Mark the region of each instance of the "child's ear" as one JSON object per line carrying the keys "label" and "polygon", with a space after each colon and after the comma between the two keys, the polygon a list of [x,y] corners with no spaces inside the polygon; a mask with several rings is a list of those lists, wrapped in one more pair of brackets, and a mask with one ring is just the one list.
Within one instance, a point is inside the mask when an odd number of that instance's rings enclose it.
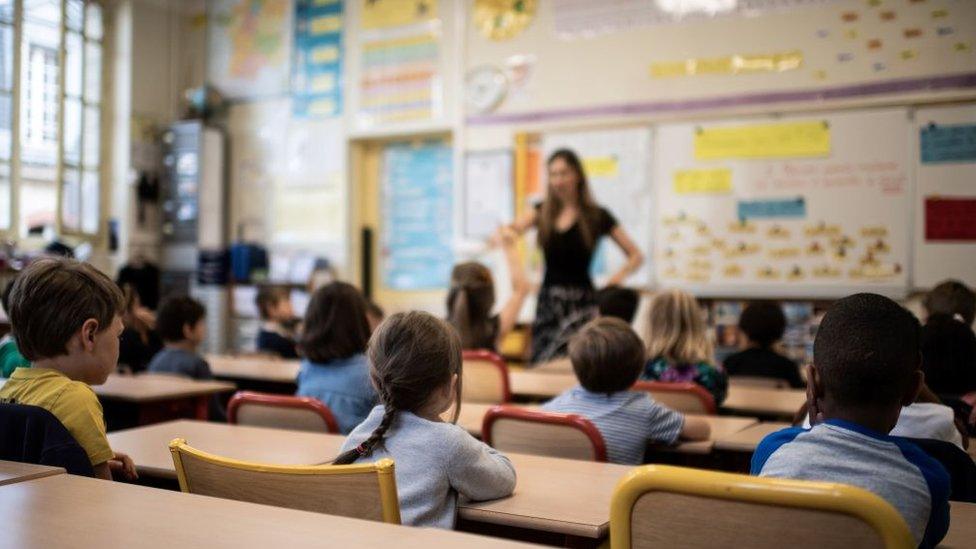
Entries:
{"label": "child's ear", "polygon": [[93,349],[95,344],[95,337],[100,328],[98,320],[93,318],[88,318],[83,324],[81,330],[81,342],[84,349],[89,351]]}
{"label": "child's ear", "polygon": [[194,330],[194,325],[184,323],[182,327],[182,334],[184,340],[188,340],[193,338]]}
{"label": "child's ear", "polygon": [[913,374],[913,378],[906,393],[903,397],[902,402],[902,406],[908,406],[916,401],[924,385],[925,379],[924,372],[920,370],[916,370]]}

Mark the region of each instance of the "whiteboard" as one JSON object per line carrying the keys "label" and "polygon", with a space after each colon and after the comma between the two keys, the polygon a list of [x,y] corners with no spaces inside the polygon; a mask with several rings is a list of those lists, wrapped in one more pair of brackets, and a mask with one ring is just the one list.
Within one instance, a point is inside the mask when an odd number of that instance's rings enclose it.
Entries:
{"label": "whiteboard", "polygon": [[[976,125],[976,104],[961,106],[919,109],[915,114],[914,151],[916,182],[916,192],[915,201],[916,217],[914,241],[914,287],[927,290],[947,278],[959,279],[970,286],[976,285],[976,241],[938,241],[925,241],[925,202],[928,197],[967,197],[976,200],[976,161],[947,161],[933,162],[923,161],[921,153],[921,132],[931,125]],[[976,225],[976,215],[970,221]]]}
{"label": "whiteboard", "polygon": [[[635,287],[647,287],[651,280],[652,235],[651,230],[652,205],[651,166],[651,130],[645,127],[569,133],[548,133],[543,136],[542,147],[544,159],[559,148],[569,148],[577,153],[585,167],[592,195],[599,204],[610,211],[644,254],[646,259],[643,265],[625,281],[625,285]],[[603,238],[597,250],[591,270],[597,285],[603,283],[626,263],[626,256],[611,239]],[[547,181],[546,167],[543,162],[540,181]]]}
{"label": "whiteboard", "polygon": [[463,214],[464,238],[485,240],[492,236],[502,224],[511,223],[514,219],[515,202],[513,188],[513,156],[510,150],[466,152],[464,165]]}
{"label": "whiteboard", "polygon": [[[793,297],[838,297],[857,291],[871,291],[897,297],[907,294],[913,188],[911,176],[910,126],[906,109],[883,109],[845,113],[732,120],[713,123],[663,125],[657,128],[654,173],[657,206],[655,260],[656,280],[661,286],[685,288],[699,295]],[[768,137],[783,128],[823,128],[819,135],[787,134],[774,140]],[[675,181],[679,174],[723,174],[728,176]],[[722,148],[737,152],[738,156],[722,158]],[[780,158],[769,158],[770,149],[782,151]]]}

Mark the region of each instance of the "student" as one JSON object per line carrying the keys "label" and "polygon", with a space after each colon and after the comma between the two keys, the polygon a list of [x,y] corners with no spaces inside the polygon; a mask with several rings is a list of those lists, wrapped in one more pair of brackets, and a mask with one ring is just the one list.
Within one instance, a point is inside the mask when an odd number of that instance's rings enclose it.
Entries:
{"label": "student", "polygon": [[640,298],[639,293],[635,290],[619,286],[609,286],[596,291],[596,299],[600,316],[620,318],[629,324],[632,323],[638,307]]}
{"label": "student", "polygon": [[641,379],[666,382],[694,382],[704,387],[713,395],[716,405],[722,404],[726,396],[728,385],[727,375],[713,365],[713,347],[706,334],[704,318],[695,298],[682,290],[668,290],[656,294],[651,298],[646,339],[648,360]]}
{"label": "student", "polygon": [[805,384],[800,376],[797,364],[788,358],[781,355],[773,349],[773,345],[781,339],[786,327],[786,319],[780,306],[772,302],[755,302],[749,304],[741,314],[738,325],[740,330],[745,334],[748,340],[743,350],[728,357],[723,364],[726,373],[733,378],[738,375],[782,379],[794,388],[803,388]]}
{"label": "student", "polygon": [[[30,367],[30,362],[20,353],[12,332],[0,337],[0,378],[8,378],[16,368],[25,367]],[[10,282],[5,288],[0,298],[4,310],[7,314],[9,321],[9,297],[14,282]]]}
{"label": "student", "polygon": [[206,310],[201,303],[187,296],[176,296],[165,299],[160,306],[157,316],[157,328],[164,343],[164,348],[155,355],[148,366],[148,371],[154,373],[180,374],[195,379],[213,379],[209,365],[198,353],[198,347],[206,339],[206,324],[205,320]]}
{"label": "student", "polygon": [[879,495],[901,513],[920,547],[934,547],[944,536],[948,527],[949,475],[942,466],[912,443],[887,434],[895,427],[903,407],[913,403],[922,386],[923,376],[920,370],[919,325],[915,317],[892,300],[875,294],[862,293],[839,300],[830,308],[820,325],[814,344],[814,364],[808,367],[808,405],[813,425],[812,429],[790,428],[769,435],[760,443],[752,459],[752,473],[762,476],[835,482],[857,486]]}
{"label": "student", "polygon": [[333,282],[316,290],[312,296],[306,311],[303,336],[299,345],[304,357],[297,379],[297,395],[316,398],[328,406],[336,418],[341,432],[346,434],[365,419],[377,401],[376,391],[370,383],[365,353],[370,334],[366,313],[366,302],[359,290],[345,282]]}
{"label": "student", "polygon": [[103,384],[118,363],[119,339],[123,327],[120,315],[124,307],[123,295],[113,281],[90,265],[67,259],[44,258],[35,261],[18,276],[11,291],[9,313],[14,335],[24,356],[33,363],[31,368],[17,368],[0,391],[0,402],[37,406],[48,410],[61,422],[87,454],[97,477],[111,480],[113,472],[129,479],[136,478],[135,465],[127,455],[113,451],[108,442],[102,408],[91,386]]}
{"label": "student", "polygon": [[370,333],[374,332],[379,325],[385,318],[385,311],[377,304],[371,300],[367,300],[367,308],[366,312],[370,330]]}
{"label": "student", "polygon": [[275,355],[287,359],[294,359],[298,358],[295,341],[285,325],[294,318],[294,313],[288,292],[284,288],[262,287],[258,292],[255,300],[262,323],[256,339],[256,346],[258,351]]}
{"label": "student", "polygon": [[964,284],[955,280],[946,280],[928,292],[923,300],[923,306],[927,315],[944,314],[951,316],[959,315],[961,321],[967,326],[971,327],[976,317],[976,294]]}
{"label": "student", "polygon": [[163,343],[158,333],[155,329],[156,319],[153,313],[141,305],[139,295],[131,284],[126,284],[123,288],[123,292],[126,302],[126,307],[122,317],[124,329],[120,339],[120,347],[119,366],[126,368],[133,373],[145,371],[150,360],[163,348]]}
{"label": "student", "polygon": [[517,236],[512,229],[502,228],[501,239],[512,280],[512,294],[498,315],[491,315],[495,302],[494,284],[491,273],[484,265],[476,262],[467,262],[456,265],[453,269],[447,299],[448,321],[459,331],[463,349],[484,349],[496,351],[504,338],[515,326],[519,313],[528,291],[528,287],[515,246]]}
{"label": "student", "polygon": [[[381,404],[374,408],[367,419],[352,432],[342,446],[342,453],[333,463],[372,462],[382,458],[392,458],[396,463],[396,481],[402,521],[404,525],[450,528],[454,525],[458,495],[473,500],[488,500],[510,495],[515,487],[516,473],[508,458],[473,437],[455,423],[461,404],[461,344],[457,333],[445,322],[423,312],[396,313],[383,322],[370,341],[369,350],[370,376],[381,397]],[[454,405],[454,419],[448,424],[440,416]]]}
{"label": "student", "polygon": [[672,444],[680,438],[691,440],[706,440],[710,434],[709,424],[699,419],[689,418],[655,402],[646,392],[628,391],[640,376],[645,360],[643,343],[626,322],[618,318],[603,317],[593,320],[570,340],[569,357],[580,384],[542,406],[547,411],[578,414],[592,421],[603,437],[610,462],[635,465],[643,462],[645,448],[648,442]]}
{"label": "student", "polygon": [[967,429],[967,434],[976,434],[973,408],[976,398],[976,336],[970,326],[963,323],[958,316],[951,316],[944,314],[936,314],[928,317],[921,336],[922,368],[925,375],[926,384],[939,399],[954,410],[956,416]]}

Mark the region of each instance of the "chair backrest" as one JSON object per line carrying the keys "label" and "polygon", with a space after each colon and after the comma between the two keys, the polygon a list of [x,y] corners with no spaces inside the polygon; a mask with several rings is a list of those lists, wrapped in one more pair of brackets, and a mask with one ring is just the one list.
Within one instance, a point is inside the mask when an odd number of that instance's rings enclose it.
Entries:
{"label": "chair backrest", "polygon": [[349,517],[399,524],[400,516],[394,472],[393,460],[384,459],[368,464],[293,466],[250,463],[217,456],[190,447],[184,439],[175,439],[169,444],[180,486],[183,492]]}
{"label": "chair backrest", "polygon": [[928,439],[905,438],[909,441],[917,445],[927,454],[934,459],[940,462],[949,474],[951,482],[950,500],[976,503],[976,465],[968,453],[954,444],[942,440]]}
{"label": "chair backrest", "polygon": [[660,403],[682,413],[703,414],[714,414],[718,411],[713,396],[701,386],[691,382],[672,383],[655,381],[639,381],[631,389],[637,391],[645,391],[651,394],[654,399]]}
{"label": "chair backrest", "polygon": [[729,376],[729,381],[730,385],[734,385],[746,387],[752,387],[774,389],[784,389],[789,388],[789,384],[785,379],[759,376],[737,376]]}
{"label": "chair backrest", "polygon": [[463,356],[462,401],[487,404],[499,404],[509,402],[511,398],[511,394],[508,367],[502,358],[495,353],[485,350],[465,350]]}
{"label": "chair backrest", "polygon": [[483,420],[482,435],[484,442],[501,451],[604,462],[607,460],[606,446],[602,436],[593,423],[579,415],[547,412],[514,407],[496,406],[488,410]]}
{"label": "chair backrest", "polygon": [[[667,466],[650,465],[636,468],[619,483],[612,498],[610,529],[611,549],[671,547],[703,548],[737,546],[763,549],[786,547],[793,549],[840,547],[907,549],[915,546],[914,538],[903,518],[888,502],[865,490],[841,484],[769,478]],[[708,517],[707,527],[702,527],[702,517]]]}
{"label": "chair backrest", "polygon": [[94,477],[94,470],[88,455],[59,419],[46,409],[37,406],[3,403],[0,407],[0,460],[61,467],[71,474],[82,476]]}
{"label": "chair backrest", "polygon": [[329,408],[324,403],[314,398],[241,391],[230,398],[227,411],[228,423],[235,424],[270,427],[317,432],[340,433],[337,421]]}

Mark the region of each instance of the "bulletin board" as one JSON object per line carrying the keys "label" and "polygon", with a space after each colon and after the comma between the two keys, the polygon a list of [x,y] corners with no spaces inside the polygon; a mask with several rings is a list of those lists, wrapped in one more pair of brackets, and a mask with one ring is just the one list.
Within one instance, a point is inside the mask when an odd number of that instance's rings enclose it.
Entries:
{"label": "bulletin board", "polygon": [[916,218],[914,240],[914,287],[927,290],[947,278],[955,278],[971,286],[976,285],[976,104],[969,105],[920,109],[915,113],[915,174],[916,182],[915,205]]}
{"label": "bulletin board", "polygon": [[656,128],[654,176],[657,202],[655,256],[656,281],[659,285],[683,287],[701,295],[793,297],[838,297],[857,291],[872,291],[900,298],[908,293],[913,189],[911,174],[911,126],[907,109],[879,109],[832,114],[742,119],[712,123],[663,125]]}

